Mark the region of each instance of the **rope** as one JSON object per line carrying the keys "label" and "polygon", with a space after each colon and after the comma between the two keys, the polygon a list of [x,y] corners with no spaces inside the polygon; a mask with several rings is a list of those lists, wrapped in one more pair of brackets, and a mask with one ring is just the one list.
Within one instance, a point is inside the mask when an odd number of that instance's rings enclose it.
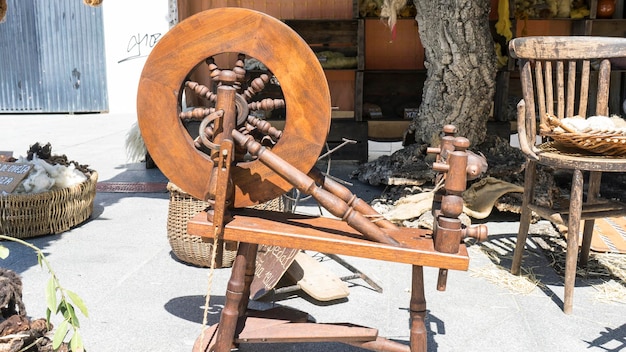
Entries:
{"label": "rope", "polygon": [[209,272],[208,277],[207,291],[205,301],[201,331],[201,335],[200,346],[204,346],[204,333],[207,327],[208,319],[208,315],[213,278],[216,265],[217,246],[219,241],[218,236],[219,228],[216,226],[214,230],[214,238],[212,251],[211,258],[211,263]]}

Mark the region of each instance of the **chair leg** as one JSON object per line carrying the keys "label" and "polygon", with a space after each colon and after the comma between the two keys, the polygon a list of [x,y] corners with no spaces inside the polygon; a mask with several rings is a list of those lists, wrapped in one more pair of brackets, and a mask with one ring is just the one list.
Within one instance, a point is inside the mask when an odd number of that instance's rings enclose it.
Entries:
{"label": "chair leg", "polygon": [[[582,247],[581,247],[579,263],[580,267],[586,267],[588,262],[591,243],[595,222],[594,218],[593,219],[585,220],[584,225]],[[590,172],[589,183],[587,195],[587,203],[591,204],[595,202],[599,197],[599,193],[602,173],[598,171],[593,171],[595,172]]]}
{"label": "chair leg", "polygon": [[517,237],[517,242],[515,246],[511,267],[511,273],[515,275],[520,275],[520,268],[530,224],[532,213],[528,206],[532,202],[534,195],[534,188],[536,169],[536,162],[529,160],[527,163],[525,171],[524,190],[520,220],[520,224]]}
{"label": "chair leg", "polygon": [[564,289],[564,312],[569,315],[572,311],[573,305],[573,294],[575,283],[577,264],[579,245],[579,240],[578,242],[582,208],[583,188],[583,175],[581,170],[575,169],[572,180],[568,225],[567,245],[566,254]]}

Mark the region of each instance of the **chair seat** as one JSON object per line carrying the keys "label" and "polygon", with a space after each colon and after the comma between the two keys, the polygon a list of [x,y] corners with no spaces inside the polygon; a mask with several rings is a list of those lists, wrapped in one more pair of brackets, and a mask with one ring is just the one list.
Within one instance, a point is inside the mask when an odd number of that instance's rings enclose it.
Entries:
{"label": "chair seat", "polygon": [[539,158],[538,163],[558,168],[571,169],[576,169],[588,171],[615,172],[626,172],[626,156],[611,156],[597,155],[586,152],[579,149],[568,148],[564,147],[557,142],[551,141],[537,146],[539,150],[536,154]]}

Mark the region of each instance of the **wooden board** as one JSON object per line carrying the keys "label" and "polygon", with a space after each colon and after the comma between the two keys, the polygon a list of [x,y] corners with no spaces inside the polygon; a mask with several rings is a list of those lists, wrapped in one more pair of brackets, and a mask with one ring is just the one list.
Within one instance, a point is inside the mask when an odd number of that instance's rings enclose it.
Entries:
{"label": "wooden board", "polygon": [[278,246],[266,245],[260,245],[256,257],[256,266],[255,275],[251,284],[250,291],[250,299],[258,299],[262,297],[273,289],[291,265],[300,250]]}
{"label": "wooden board", "polygon": [[0,194],[5,193],[11,193],[19,185],[22,180],[26,178],[33,166],[32,164],[22,163],[10,163],[0,162]]}
{"label": "wooden board", "polygon": [[295,281],[302,290],[315,299],[319,301],[329,301],[347,297],[349,294],[349,288],[341,279],[330,271],[327,267],[303,252],[298,252],[295,257],[293,262],[287,270],[286,274],[294,281]]}
{"label": "wooden board", "polygon": [[[429,231],[411,228],[403,228],[385,231],[403,245],[399,247],[374,242],[366,239],[342,220],[245,208],[233,212],[233,219],[226,224],[223,236],[225,240],[293,247],[308,250],[395,262],[465,271],[469,266],[469,258],[465,245],[460,245],[458,253],[450,254],[436,251]],[[211,222],[207,222],[206,213],[202,212],[188,220],[188,234],[211,238],[214,232]]]}

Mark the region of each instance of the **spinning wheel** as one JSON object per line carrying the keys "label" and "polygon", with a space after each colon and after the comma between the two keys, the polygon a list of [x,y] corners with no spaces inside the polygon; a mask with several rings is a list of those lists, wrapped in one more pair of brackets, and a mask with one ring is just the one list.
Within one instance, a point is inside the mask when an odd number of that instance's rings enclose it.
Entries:
{"label": "spinning wheel", "polygon": [[[422,266],[440,267],[438,289],[445,290],[448,270],[468,270],[469,257],[461,239],[469,236],[480,240],[486,237],[485,225],[466,229],[458,218],[463,208],[462,193],[476,168],[466,152],[469,140],[454,136],[457,128],[446,126],[441,148],[429,149],[438,156],[434,168],[445,182],[434,198],[433,213],[435,218],[434,231],[400,228],[385,219],[346,188],[312,168],[321,152],[329,128],[330,102],[326,79],[317,59],[305,42],[284,24],[264,14],[239,8],[224,8],[206,11],[191,17],[173,28],[156,46],[147,61],[140,82],[138,104],[139,125],[149,152],[166,176],[189,194],[212,204],[210,209],[189,220],[187,227],[189,234],[209,238],[240,242],[233,267],[219,324],[204,330],[194,346],[194,352],[228,351],[233,344],[248,342],[292,342],[337,341],[373,350],[426,352],[425,302]],[[255,262],[258,244],[263,244],[412,264],[410,347],[379,337],[376,329],[347,325],[315,324],[307,321],[305,313],[281,309],[254,313],[247,309],[251,283],[256,274]],[[265,122],[248,116],[248,109],[269,108],[284,103],[278,100],[249,102],[269,80],[269,76],[256,79],[247,87],[240,86],[245,73],[242,62],[245,56],[254,57],[266,65],[279,81],[283,92],[287,118],[283,132],[273,129]],[[337,219],[314,217],[244,208],[273,198],[293,188],[312,196]],[[206,60],[213,79],[213,89],[187,79],[191,70]],[[183,111],[181,100],[183,91],[200,96],[215,105]],[[237,53],[239,59],[232,70],[220,70],[213,61],[214,56],[223,53]],[[199,118],[203,120],[197,140],[193,141],[181,123],[180,118]]]}
{"label": "spinning wheel", "polygon": [[[331,112],[330,96],[326,79],[318,60],[309,47],[298,35],[282,22],[261,13],[239,8],[221,8],[199,13],[189,18],[170,30],[156,45],[147,60],[139,84],[137,105],[140,130],[151,156],[162,171],[171,181],[191,195],[199,199],[206,199],[214,161],[204,153],[197,149],[180,120],[182,94],[186,79],[192,69],[207,59],[222,53],[241,53],[259,60],[276,76],[282,89],[286,108],[286,122],[280,141],[272,148],[273,152],[299,170],[306,173],[315,163],[323,147],[329,129]],[[258,161],[242,162],[233,165],[231,172],[235,190],[234,207],[242,207],[267,201],[293,188],[289,183]]]}

